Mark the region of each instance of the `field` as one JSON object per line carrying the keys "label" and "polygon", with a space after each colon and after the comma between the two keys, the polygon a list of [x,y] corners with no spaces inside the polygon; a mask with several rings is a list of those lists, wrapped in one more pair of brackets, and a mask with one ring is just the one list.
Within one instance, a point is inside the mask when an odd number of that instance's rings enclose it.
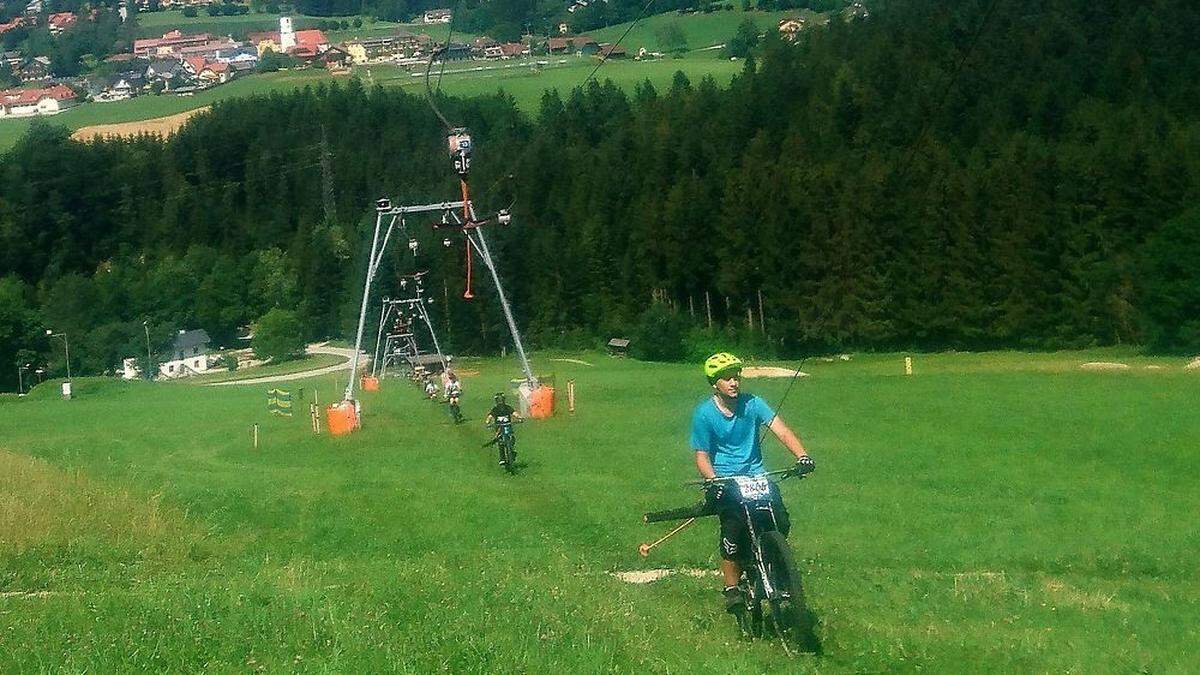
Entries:
{"label": "field", "polygon": [[31,125],[38,121],[53,125],[64,126],[72,130],[88,126],[131,122],[167,116],[210,105],[216,100],[295,89],[331,78],[324,70],[302,70],[289,72],[270,73],[237,80],[224,85],[185,97],[171,96],[143,96],[128,100],[108,103],[87,103],[50,117],[40,117],[0,120],[0,152],[6,151],[14,145]]}
{"label": "field", "polygon": [[327,367],[341,363],[345,363],[347,359],[332,354],[315,354],[294,360],[276,364],[270,364],[237,370],[232,372],[224,371],[204,374],[188,378],[187,384],[201,384],[236,381],[278,375],[284,375]]}
{"label": "field", "polygon": [[[167,96],[147,96],[111,103],[87,103],[54,116],[0,120],[0,153],[10,149],[36,120],[66,127],[73,130],[89,126],[123,123],[155,119],[210,105],[219,100],[295,89],[325,81],[345,81],[345,77],[334,77],[321,68],[253,75],[187,97]],[[564,93],[583,82],[596,63],[592,59],[571,57],[561,66],[555,58],[552,66],[533,73],[527,65],[505,68],[502,62],[467,62],[448,64],[442,82],[442,89],[450,94],[465,96],[494,93],[500,89],[512,95],[520,106],[534,112],[545,89],[556,88]],[[676,70],[684,72],[695,81],[710,73],[724,86],[742,66],[704,54],[688,58],[643,62],[613,60],[605,64],[597,73],[597,80],[610,79],[627,91],[647,78],[658,87],[668,87]],[[355,68],[363,82],[402,87],[413,93],[424,95],[424,79],[412,76],[407,70],[389,65]]]}
{"label": "field", "polygon": [[[513,97],[520,108],[535,113],[543,93],[550,89],[557,89],[565,98],[574,87],[580,86],[595,68],[597,62],[591,58],[569,57],[553,57],[508,63],[503,62],[448,64],[442,80],[442,90],[452,95],[465,96],[491,94],[501,91]],[[688,58],[646,61],[616,60],[607,62],[596,72],[595,79],[601,82],[609,80],[628,93],[638,84],[648,80],[661,91],[669,87],[676,72],[683,72],[696,84],[706,75],[712,75],[720,86],[725,86],[741,69],[742,63],[711,58],[706,54]],[[392,66],[374,66],[369,80],[384,86],[400,86],[413,93],[424,94],[424,79]],[[543,59],[548,65],[535,71],[529,65]],[[464,68],[470,72],[457,72]]]}
{"label": "field", "polygon": [[[76,401],[58,401],[49,382],[24,399],[0,398],[0,671],[267,670],[362,672],[881,672],[1186,672],[1200,644],[1195,619],[1200,592],[1196,571],[1200,420],[1194,413],[1200,378],[1176,360],[1143,358],[1123,349],[1090,352],[917,355],[914,377],[903,376],[902,354],[810,361],[780,412],[801,432],[818,464],[817,474],[784,487],[795,527],[792,536],[819,620],[824,654],[790,660],[776,644],[739,642],[719,606],[716,578],[675,575],[649,585],[627,585],[610,573],[644,568],[711,569],[716,565],[715,524],[703,521],[641,560],[634,549],[666,528],[639,524],[641,511],[689,503],[695,495],[680,485],[695,472],[684,439],[690,410],[707,390],[695,366],[650,364],[593,354],[535,355],[537,370],[578,382],[578,412],[519,427],[522,473],[502,476],[479,422],[489,394],[517,372],[511,360],[464,360],[467,425],[451,426],[443,406],[421,400],[415,388],[395,380],[364,396],[364,429],[349,438],[313,437],[306,417],[274,418],[265,413],[265,387],[210,388],[184,384],[79,380]],[[788,380],[748,380],[747,388],[779,403]],[[329,400],[337,391],[332,377],[293,383]],[[1124,372],[1082,372],[1077,366],[1090,361],[1125,361]],[[771,466],[786,465],[785,453],[771,440],[766,449]],[[250,427],[260,424],[262,447],[251,449]],[[566,355],[595,365],[549,360]]]}
{"label": "field", "polygon": [[702,49],[725,43],[735,33],[738,25],[746,18],[751,18],[761,31],[774,30],[782,18],[796,16],[805,17],[810,20],[823,21],[820,15],[806,9],[777,12],[750,11],[744,12],[739,9],[723,11],[682,15],[672,12],[650,16],[640,21],[630,30],[628,23],[616,25],[586,33],[600,42],[614,42],[622,38],[627,29],[628,34],[621,43],[631,55],[636,54],[641,46],[650,51],[659,51],[663,49],[660,39],[661,30],[671,25],[677,26],[686,39],[688,48],[692,50]]}
{"label": "field", "polygon": [[[246,15],[213,17],[201,10],[198,16],[189,18],[182,15],[182,11],[166,11],[138,14],[139,37],[159,37],[167,30],[178,28],[187,34],[207,32],[217,35],[230,35],[241,40],[250,32],[278,30],[280,14],[264,13],[251,13]],[[383,21],[373,21],[357,29],[327,32],[327,37],[335,41],[361,36],[382,34],[393,30],[397,27],[403,27],[415,32],[436,30],[422,25],[401,24]],[[314,17],[302,15],[292,15],[294,27],[298,30],[316,28],[320,21],[337,20],[351,21],[356,17]]]}

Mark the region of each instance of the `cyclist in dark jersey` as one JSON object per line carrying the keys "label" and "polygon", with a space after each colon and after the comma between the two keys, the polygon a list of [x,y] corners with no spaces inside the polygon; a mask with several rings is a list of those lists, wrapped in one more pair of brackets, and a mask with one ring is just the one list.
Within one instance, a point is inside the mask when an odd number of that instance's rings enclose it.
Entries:
{"label": "cyclist in dark jersey", "polygon": [[[505,394],[501,393],[494,394],[494,405],[488,414],[485,420],[485,425],[490,425],[497,421],[500,417],[506,417],[512,422],[516,422],[523,419],[519,413],[507,404]],[[499,423],[495,429],[495,435],[491,440],[482,446],[487,447],[496,444],[500,438],[501,431]],[[513,436],[513,443],[514,449],[513,454],[514,462],[516,457],[515,448],[515,433]],[[504,464],[504,459],[501,453],[500,464]]]}

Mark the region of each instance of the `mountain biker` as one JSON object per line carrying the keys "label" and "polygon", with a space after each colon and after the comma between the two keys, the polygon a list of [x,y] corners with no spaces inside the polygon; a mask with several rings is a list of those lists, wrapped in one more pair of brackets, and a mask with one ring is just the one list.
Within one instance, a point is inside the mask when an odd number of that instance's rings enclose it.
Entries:
{"label": "mountain biker", "polygon": [[427,397],[431,400],[437,399],[438,390],[438,386],[431,375],[427,375],[425,378],[424,390]]}
{"label": "mountain biker", "polygon": [[[522,419],[521,415],[515,410],[507,404],[505,394],[501,392],[494,395],[494,405],[488,414],[485,420],[485,425],[492,425],[499,417],[508,417],[511,422],[516,422]],[[501,436],[501,426],[497,424],[495,428],[495,436],[481,447],[487,447],[496,444],[499,440]],[[514,463],[516,458],[515,445],[515,433],[512,438],[513,452],[513,457]],[[501,448],[500,457],[500,464],[504,464],[503,450]]]}
{"label": "mountain biker", "polygon": [[462,393],[462,386],[461,382],[453,371],[448,371],[444,389],[447,397],[451,404],[458,404]]}
{"label": "mountain biker", "polygon": [[461,382],[453,371],[447,371],[447,375],[444,387],[444,392],[451,410],[455,415],[456,422],[461,420],[461,416],[458,412],[460,404],[460,399],[462,392],[462,386]]}
{"label": "mountain biker", "polygon": [[[809,473],[814,467],[800,440],[762,398],[740,391],[742,361],[732,354],[721,352],[710,356],[702,368],[714,392],[697,405],[692,416],[690,444],[695,454],[696,467],[704,479],[737,475],[760,475],[765,474],[761,454],[759,427],[765,425],[796,458],[796,473]],[[749,547],[747,527],[743,516],[719,482],[706,496],[717,508],[720,521],[720,548],[726,610],[734,614],[745,609],[745,591],[739,587],[744,556]],[[779,529],[786,537],[790,527],[787,512],[777,492],[773,487],[772,498]]]}

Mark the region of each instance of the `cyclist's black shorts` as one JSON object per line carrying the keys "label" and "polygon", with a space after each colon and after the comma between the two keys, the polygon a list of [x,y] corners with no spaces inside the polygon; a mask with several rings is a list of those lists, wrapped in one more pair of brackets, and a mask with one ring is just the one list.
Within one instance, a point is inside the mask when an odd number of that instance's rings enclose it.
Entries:
{"label": "cyclist's black shorts", "polygon": [[[748,528],[742,506],[733,495],[731,490],[727,490],[717,502],[718,514],[720,524],[719,547],[721,557],[726,560],[743,562],[749,559],[751,553]],[[778,530],[786,536],[790,530],[790,517],[782,500],[777,486],[773,484],[771,498]]]}

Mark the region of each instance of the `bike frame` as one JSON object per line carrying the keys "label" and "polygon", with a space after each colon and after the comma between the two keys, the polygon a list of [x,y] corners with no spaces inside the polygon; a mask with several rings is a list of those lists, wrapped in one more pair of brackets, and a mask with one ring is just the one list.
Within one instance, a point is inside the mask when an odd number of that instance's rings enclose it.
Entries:
{"label": "bike frame", "polygon": [[[748,530],[753,556],[753,564],[763,590],[764,600],[775,601],[782,599],[782,592],[774,587],[763,554],[760,527],[765,524],[769,515],[769,525],[771,530],[778,530],[778,523],[771,498],[778,493],[778,481],[770,480],[771,489],[766,499],[745,499],[738,489],[737,499]],[[730,476],[698,482],[703,485],[717,483],[724,483],[737,490],[736,477]],[[774,476],[781,476],[783,480],[795,475],[791,470],[764,473],[769,480]],[[757,590],[752,583],[750,590],[752,596],[757,595]]]}

